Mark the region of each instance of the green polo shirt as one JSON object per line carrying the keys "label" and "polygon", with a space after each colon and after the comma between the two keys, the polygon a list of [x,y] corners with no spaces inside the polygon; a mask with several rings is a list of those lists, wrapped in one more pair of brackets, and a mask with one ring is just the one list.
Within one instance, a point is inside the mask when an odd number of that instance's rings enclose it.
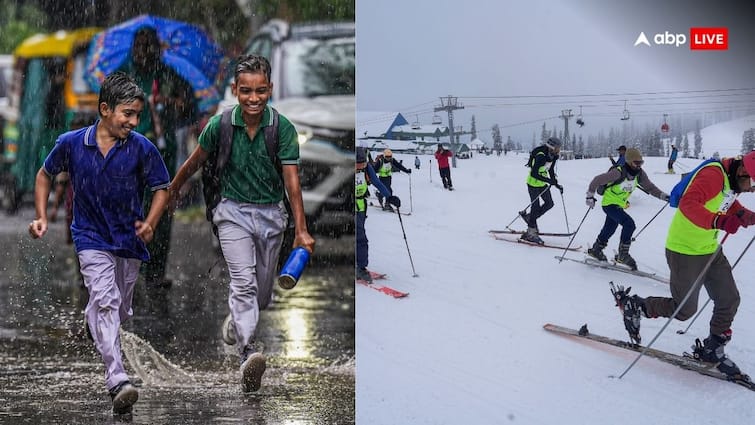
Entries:
{"label": "green polo shirt", "polygon": [[[264,138],[264,128],[272,124],[272,112],[269,105],[265,108],[261,122],[253,140],[249,140],[240,107],[236,105],[233,110],[231,121],[233,127],[232,148],[230,158],[222,173],[221,179],[222,197],[245,203],[270,204],[282,201],[284,194],[284,185],[268,154]],[[299,149],[296,129],[287,118],[279,114],[278,132],[279,138],[278,156],[282,165],[299,165]],[[217,148],[220,137],[220,124],[221,114],[211,118],[199,137],[199,145],[207,152],[214,152]]]}

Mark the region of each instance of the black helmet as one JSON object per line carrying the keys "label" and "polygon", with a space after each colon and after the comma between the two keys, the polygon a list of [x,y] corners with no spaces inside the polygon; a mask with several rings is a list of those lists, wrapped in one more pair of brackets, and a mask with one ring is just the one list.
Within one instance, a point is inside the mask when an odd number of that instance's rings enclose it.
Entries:
{"label": "black helmet", "polygon": [[554,149],[562,147],[562,143],[560,139],[556,137],[549,137],[545,143],[549,148]]}
{"label": "black helmet", "polygon": [[366,162],[366,148],[362,147],[357,147],[356,152],[356,163],[362,163]]}

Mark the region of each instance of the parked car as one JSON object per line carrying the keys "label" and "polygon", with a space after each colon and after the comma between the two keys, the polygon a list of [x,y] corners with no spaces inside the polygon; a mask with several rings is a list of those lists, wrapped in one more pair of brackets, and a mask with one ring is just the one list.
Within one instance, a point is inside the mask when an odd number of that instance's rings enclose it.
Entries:
{"label": "parked car", "polygon": [[[299,134],[300,152],[300,176],[305,213],[310,231],[335,236],[354,232],[354,194],[353,181],[355,150],[355,26],[353,22],[307,23],[289,23],[275,19],[265,24],[252,37],[245,52],[263,55],[271,61],[273,89],[271,104],[294,124]],[[229,84],[219,110],[236,103]]]}

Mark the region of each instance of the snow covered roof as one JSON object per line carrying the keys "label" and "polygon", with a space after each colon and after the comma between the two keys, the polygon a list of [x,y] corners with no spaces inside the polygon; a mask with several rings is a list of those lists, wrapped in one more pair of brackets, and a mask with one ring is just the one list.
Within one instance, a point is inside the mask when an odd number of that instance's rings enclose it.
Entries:
{"label": "snow covered roof", "polygon": [[401,125],[408,126],[409,124],[405,118],[398,112],[376,111],[357,111],[356,134],[357,138],[381,138],[390,133],[392,127]]}

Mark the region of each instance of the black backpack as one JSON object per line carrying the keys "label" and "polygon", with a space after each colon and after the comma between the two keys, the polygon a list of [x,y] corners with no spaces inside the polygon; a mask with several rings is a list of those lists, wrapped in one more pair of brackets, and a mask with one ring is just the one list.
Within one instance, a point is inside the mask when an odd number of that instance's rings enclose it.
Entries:
{"label": "black backpack", "polygon": [[[223,110],[220,121],[220,139],[216,150],[210,154],[203,166],[201,177],[206,208],[206,219],[212,224],[213,234],[218,235],[217,227],[212,222],[212,210],[219,204],[221,197],[221,190],[220,183],[222,172],[230,157],[232,144],[233,130],[231,119],[233,108]],[[264,136],[267,152],[283,182],[282,167],[277,154],[279,142],[278,133],[279,113],[271,106],[272,116],[272,125],[264,127]],[[284,188],[284,196],[283,200],[288,214],[288,221],[280,253],[287,253],[292,249],[295,230],[290,202]],[[279,269],[286,257],[279,255]]]}

